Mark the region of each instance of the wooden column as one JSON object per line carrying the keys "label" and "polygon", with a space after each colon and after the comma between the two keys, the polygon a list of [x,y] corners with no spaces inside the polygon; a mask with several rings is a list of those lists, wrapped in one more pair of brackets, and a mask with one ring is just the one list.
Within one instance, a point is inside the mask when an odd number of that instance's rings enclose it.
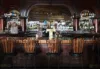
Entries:
{"label": "wooden column", "polygon": [[97,18],[94,18],[93,21],[95,29],[95,33],[98,33],[98,22]]}
{"label": "wooden column", "polygon": [[74,31],[78,31],[79,29],[79,18],[78,17],[74,17],[73,20],[73,25]]}
{"label": "wooden column", "polygon": [[26,30],[26,18],[24,17],[19,18],[21,19],[20,23],[21,21],[22,31],[25,32]]}

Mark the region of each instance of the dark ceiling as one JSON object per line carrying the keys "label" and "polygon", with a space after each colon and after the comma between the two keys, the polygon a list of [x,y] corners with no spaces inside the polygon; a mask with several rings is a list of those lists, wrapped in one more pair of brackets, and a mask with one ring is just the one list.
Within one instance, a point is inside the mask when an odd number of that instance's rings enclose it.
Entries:
{"label": "dark ceiling", "polygon": [[[51,3],[53,3],[53,1],[62,1],[62,2],[64,1],[64,2],[71,2],[73,6],[76,7],[77,9],[81,10],[81,9],[91,9],[92,7],[99,8],[100,5],[100,1],[99,0],[48,0],[48,1],[50,1]],[[25,4],[26,1],[25,0],[0,0],[0,5],[5,11],[8,11],[9,9],[12,9],[12,8],[19,9],[22,5],[21,4]],[[39,0],[31,0],[31,1],[38,1],[39,2]],[[44,0],[41,1],[44,1]],[[46,0],[47,1],[47,0]]]}
{"label": "dark ceiling", "polygon": [[9,11],[7,10],[15,8],[18,9],[20,6],[20,0],[1,0],[2,4],[1,5],[5,11]]}

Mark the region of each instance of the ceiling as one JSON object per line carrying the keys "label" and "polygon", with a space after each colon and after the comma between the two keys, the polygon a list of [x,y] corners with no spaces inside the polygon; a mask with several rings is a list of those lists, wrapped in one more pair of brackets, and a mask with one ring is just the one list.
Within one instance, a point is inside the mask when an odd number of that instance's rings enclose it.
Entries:
{"label": "ceiling", "polygon": [[[55,2],[60,1],[65,2],[69,2],[69,1],[73,3],[75,6],[83,8],[90,8],[94,6],[98,6],[96,5],[100,4],[100,1],[98,0],[90,0],[92,1],[88,0],[48,0],[49,1],[53,3],[53,1],[57,1]],[[13,6],[20,7],[20,5],[21,3],[19,2],[23,2],[24,4],[25,0],[5,0],[0,0],[2,3],[3,7],[6,7],[4,8],[8,7],[7,8]],[[39,0],[30,0],[32,1],[38,1],[39,3]],[[26,0],[26,1],[30,1],[28,0]],[[43,1],[45,0],[42,0]],[[40,0],[40,1],[41,1],[41,0]],[[46,1],[47,1],[47,0],[46,0]]]}
{"label": "ceiling", "polygon": [[27,1],[31,2],[36,1],[36,2],[47,1],[51,2],[51,3],[59,1],[64,2],[66,4],[70,2],[71,2],[71,6],[72,5],[80,11],[82,11],[84,9],[88,9],[92,10],[92,8],[96,8],[97,9],[98,8],[99,10],[100,6],[100,0],[0,0],[0,5],[2,9],[6,12],[10,9],[16,8],[14,9],[19,9],[24,5],[28,2]]}

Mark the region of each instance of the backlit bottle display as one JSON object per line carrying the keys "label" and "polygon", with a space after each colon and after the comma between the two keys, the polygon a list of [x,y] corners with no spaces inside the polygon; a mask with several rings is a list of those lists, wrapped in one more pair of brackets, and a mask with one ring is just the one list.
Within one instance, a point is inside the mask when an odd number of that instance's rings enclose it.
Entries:
{"label": "backlit bottle display", "polygon": [[94,32],[94,28],[93,19],[95,16],[95,14],[93,13],[91,13],[87,10],[83,10],[85,11],[82,11],[80,15],[79,26],[80,31],[86,32],[91,33],[89,32]]}

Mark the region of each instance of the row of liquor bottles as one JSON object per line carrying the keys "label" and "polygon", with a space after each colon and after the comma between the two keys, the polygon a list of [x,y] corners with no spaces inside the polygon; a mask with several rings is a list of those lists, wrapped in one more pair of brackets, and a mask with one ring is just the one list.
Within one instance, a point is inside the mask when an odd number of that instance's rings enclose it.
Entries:
{"label": "row of liquor bottles", "polygon": [[11,21],[12,24],[12,22],[15,23],[17,23],[17,24],[22,26],[22,31],[34,31],[32,32],[37,31],[39,25],[41,27],[39,28],[46,29],[51,28],[56,27],[54,28],[58,31],[65,32],[73,31],[71,32],[76,31],[87,32],[91,33],[89,32],[96,32],[97,34],[98,30],[98,19],[94,17],[97,16],[93,13],[90,13],[90,12],[86,10],[82,12],[81,13],[79,17],[75,15],[71,17],[71,20],[66,20],[68,21],[64,20],[52,20],[54,21],[45,20],[41,22],[39,20],[37,21],[29,21],[25,18],[21,18],[19,19],[21,20],[17,20],[20,18],[15,18],[6,17],[6,21],[4,18],[3,21],[1,17],[0,22],[0,27],[1,25],[0,30],[5,30],[5,29]]}
{"label": "row of liquor bottles", "polygon": [[39,21],[29,21],[26,26],[27,26],[27,30],[31,31],[29,30],[33,31],[37,28],[37,24],[40,24],[41,28],[43,28],[47,29],[48,24],[50,28],[53,28],[55,26],[57,31],[65,32],[70,31],[76,31],[87,32],[91,33],[89,32],[96,32],[97,34],[98,30],[98,19],[94,17],[96,17],[96,14],[92,13],[87,10],[83,10],[80,14],[79,16],[75,15],[71,16],[71,20],[66,20],[68,21],[64,20],[55,20],[51,21],[45,20],[41,22]]}
{"label": "row of liquor bottles", "polygon": [[63,20],[59,22],[55,21],[51,22],[47,21],[46,25],[44,22],[34,21],[29,22],[26,24],[27,28],[27,31],[36,31],[39,24],[41,28],[46,29],[47,29],[49,24],[50,28],[51,28],[55,27],[57,31],[65,32],[70,31],[76,31],[89,32],[97,32],[98,30],[97,31],[98,27],[98,21],[97,20],[99,19],[94,19],[84,20],[80,20],[77,18],[73,18],[72,21],[65,21]]}

